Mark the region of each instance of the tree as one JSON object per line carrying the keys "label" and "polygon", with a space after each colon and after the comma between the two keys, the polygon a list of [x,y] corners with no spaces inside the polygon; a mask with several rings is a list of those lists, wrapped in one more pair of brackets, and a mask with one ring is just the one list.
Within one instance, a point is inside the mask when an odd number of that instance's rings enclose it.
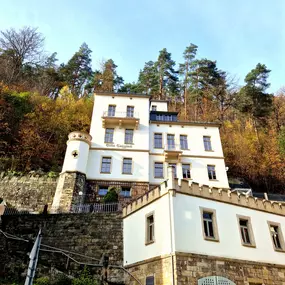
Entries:
{"label": "tree", "polygon": [[194,61],[198,47],[195,45],[191,43],[185,50],[183,54],[184,62],[185,63],[180,64],[179,67],[179,73],[182,78],[182,86],[184,102],[184,115],[185,121],[187,118],[187,102],[188,98],[187,93],[191,83],[191,73],[195,67],[194,62]]}
{"label": "tree", "polygon": [[9,83],[16,82],[21,75],[23,64],[33,66],[40,63],[42,59],[43,51],[44,38],[37,30],[37,28],[25,27],[17,31],[13,28],[5,31],[0,31],[0,61],[1,65],[0,76],[4,82]]}
{"label": "tree", "polygon": [[110,60],[104,61],[102,62],[100,71],[96,71],[94,77],[94,90],[100,92],[114,92],[118,91],[123,84],[123,78],[118,75],[117,72],[117,66],[112,59],[108,59]]}
{"label": "tree", "polygon": [[73,94],[78,98],[82,97],[84,95],[85,87],[91,79],[93,75],[91,64],[91,55],[92,51],[91,51],[86,43],[83,43],[77,52],[71,58],[66,65],[62,65],[60,70],[65,80],[70,87]]}
{"label": "tree", "polygon": [[272,94],[266,93],[266,91],[270,85],[267,81],[270,71],[266,66],[266,65],[258,63],[254,69],[253,69],[246,75],[245,80],[246,85],[240,90],[239,99],[239,103],[238,107],[242,112],[250,114],[253,118],[258,120],[260,122],[265,120],[272,111],[272,98],[273,98]]}
{"label": "tree", "polygon": [[157,72],[159,80],[158,97],[160,99],[164,99],[167,97],[173,97],[177,96],[178,92],[178,78],[177,74],[178,72],[174,69],[175,65],[175,60],[174,62],[171,58],[171,53],[167,52],[167,51],[166,47],[159,52],[158,60],[155,63],[155,65]]}
{"label": "tree", "polygon": [[138,84],[141,91],[142,89],[142,93],[148,94],[151,95],[155,95],[158,91],[158,78],[155,66],[155,64],[153,61],[149,61],[145,63],[144,67],[139,73]]}
{"label": "tree", "polygon": [[214,92],[216,88],[216,95],[218,91],[223,93],[226,87],[225,80],[225,73],[217,68],[216,63],[217,62],[206,59],[201,59],[193,61],[193,70],[191,74],[191,81],[190,92],[192,97],[194,97],[195,105],[195,120],[197,120],[200,114],[205,121],[208,114],[211,114],[209,107],[210,103],[214,100]]}

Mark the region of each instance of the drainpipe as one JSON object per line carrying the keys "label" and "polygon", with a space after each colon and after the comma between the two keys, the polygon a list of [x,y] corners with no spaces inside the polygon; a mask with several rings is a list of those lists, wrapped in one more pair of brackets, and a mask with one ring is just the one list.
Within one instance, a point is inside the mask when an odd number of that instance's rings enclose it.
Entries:
{"label": "drainpipe", "polygon": [[174,250],[175,246],[174,224],[173,205],[173,198],[176,194],[175,189],[175,178],[174,172],[175,174],[175,169],[173,166],[169,166],[168,169],[168,175],[167,186],[168,190],[169,210],[169,216],[170,232],[171,252],[171,256],[172,276],[172,285],[176,284],[175,280],[174,267],[174,254],[175,254]]}

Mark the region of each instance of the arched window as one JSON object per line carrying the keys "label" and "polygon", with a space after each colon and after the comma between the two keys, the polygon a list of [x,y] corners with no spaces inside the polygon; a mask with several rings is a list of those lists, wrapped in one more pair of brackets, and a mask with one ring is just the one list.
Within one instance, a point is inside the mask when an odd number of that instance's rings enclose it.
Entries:
{"label": "arched window", "polygon": [[210,277],[205,277],[198,280],[198,285],[235,285],[235,283],[228,279],[224,277],[218,276],[208,276]]}

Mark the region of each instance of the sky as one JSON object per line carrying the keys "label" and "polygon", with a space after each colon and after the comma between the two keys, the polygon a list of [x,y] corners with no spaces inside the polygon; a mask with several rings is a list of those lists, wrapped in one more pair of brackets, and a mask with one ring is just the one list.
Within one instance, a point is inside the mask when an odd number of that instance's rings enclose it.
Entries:
{"label": "sky", "polygon": [[59,63],[68,61],[79,48],[82,43],[86,42],[92,51],[93,69],[98,68],[102,59],[112,58],[118,67],[118,74],[124,78],[125,82],[137,81],[139,70],[143,68],[145,62],[157,59],[160,50],[166,47],[177,64],[183,61],[183,51],[191,42],[198,46],[197,58],[206,58],[217,61],[218,68],[227,72],[237,80],[239,84],[243,84],[244,76],[259,63],[265,64],[271,71],[269,79],[271,86],[269,91],[274,93],[285,84],[285,0],[49,0],[45,1],[37,0],[11,0],[1,1],[0,10],[0,31],[12,28],[18,29],[24,26],[38,27],[38,31],[44,35],[46,52],[56,52]]}

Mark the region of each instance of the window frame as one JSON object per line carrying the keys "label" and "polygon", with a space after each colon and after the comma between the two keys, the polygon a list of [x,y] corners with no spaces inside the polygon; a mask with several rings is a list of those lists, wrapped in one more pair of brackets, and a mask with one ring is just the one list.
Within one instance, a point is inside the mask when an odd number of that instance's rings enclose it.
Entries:
{"label": "window frame", "polygon": [[[179,137],[180,141],[180,146],[181,150],[189,150],[188,141],[188,135],[182,134],[181,133]],[[186,137],[186,148],[182,147],[182,142],[181,144],[182,140],[181,142],[181,137]]]}
{"label": "window frame", "polygon": [[177,163],[168,162],[168,167],[171,167],[169,166],[174,167],[175,171],[174,172],[174,178],[178,178],[177,173]]}
{"label": "window frame", "polygon": [[[145,215],[145,245],[147,245],[151,244],[155,242],[155,215],[154,211],[152,211]],[[153,225],[152,223],[153,227],[152,234],[152,239],[149,239],[149,233],[150,235],[149,227],[150,229],[149,225],[148,220],[152,215],[153,219]]]}
{"label": "window frame", "polygon": [[[114,143],[114,128],[106,128],[105,130],[104,143]],[[112,130],[112,141],[108,142],[110,141],[106,141],[106,138],[107,130]]]}
{"label": "window frame", "polygon": [[[122,164],[122,174],[131,175],[133,174],[133,161],[132,157],[123,157]],[[131,172],[124,172],[124,160],[126,159],[130,159],[131,161]]]}
{"label": "window frame", "polygon": [[[240,238],[241,242],[242,245],[248,247],[256,247],[256,245],[253,230],[252,228],[251,217],[247,216],[239,215],[237,213],[237,220],[239,231]],[[248,243],[244,242],[241,231],[241,227],[240,222],[242,220],[246,220],[247,222],[247,229],[250,242],[251,243]]]}
{"label": "window frame", "polygon": [[[125,129],[125,133],[124,142],[126,144],[134,144],[134,129]],[[132,132],[132,142],[127,142],[126,139],[126,132],[131,130]]]}
{"label": "window frame", "polygon": [[[164,148],[163,139],[163,133],[162,133],[157,132],[153,133],[153,144],[155,149],[163,149]],[[161,135],[161,147],[157,147],[155,143],[156,141],[155,136],[156,134]]]}
{"label": "window frame", "polygon": [[[129,198],[133,195],[131,194],[132,188],[131,187],[127,187],[123,186],[122,185],[121,190],[119,194],[119,196],[126,198]],[[129,196],[123,195],[122,193],[123,191],[125,195],[126,192],[129,192]],[[129,188],[130,190],[129,191],[123,190],[125,188]]]}
{"label": "window frame", "polygon": [[[217,222],[216,210],[214,209],[206,208],[202,207],[198,207],[200,208],[200,212],[202,228],[202,232],[204,240],[210,241],[219,242],[219,234]],[[204,219],[203,214],[205,213],[203,212],[212,214],[212,219],[213,231],[214,237],[206,236],[204,225]]]}
{"label": "window frame", "polygon": [[[102,174],[111,174],[112,170],[112,156],[101,156],[100,172]],[[110,160],[110,172],[103,172],[102,169],[102,165],[104,157],[105,158],[110,158],[111,162]]]}
{"label": "window frame", "polygon": [[[191,176],[191,164],[189,163],[181,163],[182,177],[182,179],[192,179]],[[183,177],[184,175],[183,169],[183,165],[188,165],[189,167],[189,169],[190,177],[185,178]]]}
{"label": "window frame", "polygon": [[[116,105],[112,104],[109,104],[108,107],[108,117],[115,117],[116,115]],[[110,107],[114,107],[114,114],[112,115],[110,115],[109,109]]]}
{"label": "window frame", "polygon": [[[217,181],[217,176],[216,165],[211,164],[207,164],[207,171],[208,179],[211,181]],[[214,170],[215,178],[210,178],[209,173],[209,167],[214,167]]]}
{"label": "window frame", "polygon": [[[126,117],[129,118],[134,118],[134,111],[135,107],[132,105],[127,105],[126,113]],[[132,108],[132,113],[131,111],[132,116],[129,116],[128,109],[131,108]]]}
{"label": "window frame", "polygon": [[[167,150],[175,150],[176,149],[175,140],[175,134],[171,133],[167,133],[166,142],[167,140]],[[172,144],[173,148],[169,148],[168,139],[169,136],[173,137],[173,146]]]}
{"label": "window frame", "polygon": [[157,105],[152,105],[151,111],[157,111]]}
{"label": "window frame", "polygon": [[151,275],[147,275],[145,278],[145,284],[147,285],[147,279],[149,278],[153,278],[153,284],[155,285],[155,274]]}
{"label": "window frame", "polygon": [[[164,162],[160,161],[154,161],[154,178],[159,179],[164,179]],[[155,170],[156,168],[155,167],[157,163],[162,164],[162,177],[158,176],[156,176]]]}
{"label": "window frame", "polygon": [[[204,151],[211,152],[213,152],[211,137],[211,136],[206,135],[202,137],[204,138],[203,139]],[[206,138],[209,138],[209,141],[205,141]],[[208,149],[208,146],[210,146],[210,149]]]}
{"label": "window frame", "polygon": [[[104,185],[98,185],[98,189],[97,194],[99,197],[104,197],[108,192],[108,187]],[[101,187],[105,189],[107,189],[106,194],[102,195],[99,194],[100,190]]]}
{"label": "window frame", "polygon": [[[267,221],[269,229],[270,239],[271,239],[274,250],[280,252],[285,252],[285,248],[284,237],[282,231],[281,224],[277,222],[269,221]],[[277,248],[275,245],[271,231],[271,226],[278,227],[278,235],[281,248]]]}

